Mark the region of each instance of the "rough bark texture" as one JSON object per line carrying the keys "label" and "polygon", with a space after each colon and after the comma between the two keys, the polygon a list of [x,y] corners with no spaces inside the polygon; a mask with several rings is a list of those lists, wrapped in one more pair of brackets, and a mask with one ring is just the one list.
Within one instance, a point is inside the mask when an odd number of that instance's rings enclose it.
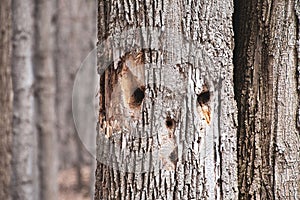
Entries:
{"label": "rough bark texture", "polygon": [[34,68],[35,88],[34,86],[36,110],[35,111],[35,118],[38,143],[38,160],[40,187],[39,199],[48,200],[55,200],[58,198],[57,175],[57,142],[55,122],[55,77],[53,59],[54,29],[52,22],[54,7],[53,1],[43,0],[37,0],[35,3],[35,29],[34,56],[33,58],[34,62]]}
{"label": "rough bark texture", "polygon": [[297,110],[299,106],[299,90],[297,93],[297,82],[296,75],[299,75],[298,67],[299,51],[297,51],[297,41],[299,45],[299,32],[298,28],[299,22],[295,14],[295,2],[291,0],[271,0],[267,1],[251,0],[236,1],[235,24],[235,32],[236,44],[234,60],[235,64],[235,92],[239,112],[238,147],[239,169],[239,181],[240,199],[300,199],[300,178],[299,174],[300,168],[300,159],[299,150],[300,146],[299,133],[299,126],[297,130]]}
{"label": "rough bark texture", "polygon": [[60,168],[65,168],[75,166],[80,167],[82,164],[90,163],[90,158],[77,137],[72,114],[72,93],[75,76],[78,69],[85,58],[91,50],[95,47],[96,39],[96,0],[56,0],[56,15],[55,20],[56,24],[56,45],[55,49],[56,81],[56,109],[57,133],[59,144],[59,164]]}
{"label": "rough bark texture", "polygon": [[33,98],[33,74],[32,70],[33,42],[33,25],[34,21],[33,18],[34,2],[31,0],[13,0],[12,3],[13,34],[12,73],[13,93],[14,91],[13,102],[13,130],[12,163],[12,195],[14,200],[28,200],[37,199],[37,185],[36,152],[36,142],[34,132],[33,113],[34,109]]}
{"label": "rough bark texture", "polygon": [[0,111],[1,115],[0,120],[0,180],[0,199],[11,200],[10,188],[11,178],[11,165],[12,125],[12,94],[11,71],[11,50],[12,45],[11,38],[12,34],[11,27],[11,0],[5,1],[0,1]]}
{"label": "rough bark texture", "polygon": [[[295,11],[297,18],[296,22],[297,24],[297,43],[297,72],[296,76],[298,81],[297,83],[298,93],[298,97],[300,100],[300,24],[300,3],[299,1],[295,1]],[[300,101],[298,107],[297,119],[296,119],[298,131],[300,131]],[[299,186],[299,191],[300,189],[300,184]]]}
{"label": "rough bark texture", "polygon": [[[193,42],[196,47],[202,47],[208,52],[204,55],[198,52],[189,52],[176,46],[181,41],[171,35],[161,34],[159,40],[153,37],[151,43],[154,45],[166,40],[161,49],[134,49],[129,40],[121,44],[119,49],[109,49],[103,53],[99,47],[99,61],[103,55],[114,61],[100,78],[100,112],[97,156],[96,185],[95,199],[231,199],[237,199],[237,171],[235,115],[236,111],[233,95],[233,67],[232,62],[233,38],[231,18],[233,10],[233,2],[229,1],[142,1],[99,1],[98,20],[98,34],[99,44],[109,36],[117,35],[130,28],[147,27],[161,27],[165,30],[170,29],[176,33],[182,34],[184,38]],[[147,33],[133,32],[133,39],[138,38],[142,41],[149,41]],[[99,72],[101,72],[104,63],[99,63]],[[195,55],[192,59],[184,55]],[[143,157],[146,151],[150,157]],[[103,135],[109,139],[103,141]],[[164,47],[171,48],[164,51]]]}

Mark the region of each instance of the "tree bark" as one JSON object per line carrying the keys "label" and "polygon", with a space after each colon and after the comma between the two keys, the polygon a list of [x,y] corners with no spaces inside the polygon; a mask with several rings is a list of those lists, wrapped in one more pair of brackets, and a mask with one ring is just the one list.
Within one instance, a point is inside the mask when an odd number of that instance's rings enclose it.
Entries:
{"label": "tree bark", "polygon": [[10,188],[11,180],[11,166],[12,128],[12,91],[11,72],[12,44],[11,39],[12,33],[11,20],[11,0],[5,1],[0,1],[0,66],[0,111],[1,115],[0,124],[0,159],[0,199],[11,200]]}
{"label": "tree bark", "polygon": [[34,105],[33,96],[33,74],[32,70],[33,42],[33,27],[34,22],[33,18],[34,2],[31,0],[13,0],[12,3],[13,34],[12,67],[13,99],[13,129],[12,162],[12,184],[11,191],[13,199],[28,200],[37,199],[37,190],[38,176],[36,166],[37,155],[35,137],[33,118]]}
{"label": "tree bark", "polygon": [[299,21],[296,17],[296,13],[299,13],[299,5],[295,6],[296,1],[289,0],[285,1],[281,0],[261,1],[256,0],[248,1],[236,1],[235,24],[235,31],[236,45],[234,57],[235,67],[235,91],[239,114],[238,119],[239,123],[238,134],[239,180],[240,199],[300,199],[300,178],[299,174],[300,168],[300,158],[299,151],[300,147],[299,132],[299,125],[297,129],[297,109],[299,109],[299,87],[296,76],[299,76],[299,46],[299,29]]}
{"label": "tree bark", "polygon": [[[98,9],[98,36],[99,42],[98,57],[100,61],[98,67],[101,76],[100,87],[100,106],[99,129],[97,140],[97,155],[96,186],[95,199],[237,199],[236,129],[235,125],[236,109],[234,101],[233,84],[233,67],[232,63],[233,37],[231,18],[233,11],[233,2],[229,1],[214,2],[180,1],[108,1],[99,1]],[[119,41],[109,41],[108,37],[113,35],[117,38],[130,28],[134,29],[124,42],[117,48],[102,49],[101,42],[106,40],[105,44]],[[174,33],[181,34],[184,39],[191,41],[197,47],[189,50],[205,49],[207,53],[187,52],[190,57],[185,57],[186,50],[181,48],[176,44],[183,42],[175,37]],[[164,45],[159,49],[151,49],[135,48],[131,41],[149,43],[154,46],[158,43]],[[137,29],[141,27],[159,27],[166,31],[158,32],[158,38],[154,35],[150,35]],[[101,62],[105,57],[114,62],[108,66]],[[102,75],[103,66],[108,67]],[[174,31],[168,36],[168,29]],[[171,49],[162,50],[167,47]],[[166,52],[170,51],[171,55]]]}
{"label": "tree bark", "polygon": [[57,175],[57,154],[58,156],[57,147],[57,142],[55,120],[55,78],[53,58],[54,32],[54,27],[52,23],[53,18],[54,6],[53,1],[43,0],[35,1],[35,32],[34,55],[33,59],[34,63],[35,91],[35,101],[36,105],[35,114],[35,119],[37,128],[38,148],[39,152],[38,157],[38,161],[40,184],[40,190],[39,199],[48,200],[55,200],[58,198]]}

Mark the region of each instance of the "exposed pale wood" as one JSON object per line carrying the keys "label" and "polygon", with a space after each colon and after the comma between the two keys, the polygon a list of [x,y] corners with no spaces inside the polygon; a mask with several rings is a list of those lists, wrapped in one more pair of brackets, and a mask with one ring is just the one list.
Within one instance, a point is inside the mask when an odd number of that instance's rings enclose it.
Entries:
{"label": "exposed pale wood", "polygon": [[[231,19],[233,10],[233,2],[229,1],[150,1],[99,1],[98,22],[98,33],[99,45],[110,36],[120,35],[130,28],[149,27],[160,27],[166,31],[170,30],[169,34],[160,34],[160,40],[152,38],[151,44],[161,43],[167,50],[157,49],[134,49],[129,40],[121,44],[118,50],[112,48],[102,52],[100,45],[98,59],[106,58],[114,61],[101,77],[99,131],[98,140],[98,162],[96,174],[96,188],[95,199],[237,199],[237,185],[236,130],[235,123],[236,119],[236,109],[233,96],[233,67],[232,63],[233,35]],[[181,40],[176,35],[181,35],[194,43],[194,47],[182,44],[184,48],[180,48]],[[147,33],[141,33],[136,29],[134,39],[147,41]],[[203,98],[198,98],[200,93],[209,90],[211,97],[209,101],[203,102]],[[197,48],[205,49],[205,55],[201,51],[189,52],[188,48],[193,51]],[[98,67],[102,68],[106,64],[100,62]],[[195,59],[191,59],[190,55],[194,55]]]}

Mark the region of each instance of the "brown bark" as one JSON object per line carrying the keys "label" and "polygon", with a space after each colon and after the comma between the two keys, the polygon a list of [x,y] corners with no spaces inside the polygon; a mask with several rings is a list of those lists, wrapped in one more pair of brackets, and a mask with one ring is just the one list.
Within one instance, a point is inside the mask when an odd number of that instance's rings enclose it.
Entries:
{"label": "brown bark", "polygon": [[296,77],[298,64],[297,45],[299,41],[298,29],[299,25],[295,13],[295,1],[290,0],[286,1],[281,0],[261,1],[256,0],[248,1],[235,1],[235,31],[236,45],[234,58],[235,64],[235,92],[239,110],[238,147],[239,169],[239,181],[240,199],[300,199],[300,189],[299,163],[300,159],[299,150],[300,146],[299,133],[297,126],[297,110],[299,106],[299,93],[297,93],[297,81]]}
{"label": "brown bark", "polygon": [[[232,1],[210,2],[184,1],[99,1],[98,22],[98,36],[99,42],[98,57],[99,63],[98,68],[101,76],[100,87],[100,107],[99,130],[97,141],[97,155],[98,163],[96,173],[96,186],[95,199],[237,199],[236,151],[235,106],[233,95],[232,77],[233,67],[231,62],[233,49],[231,16],[233,9]],[[167,33],[157,33],[159,37],[147,35],[147,31],[133,30],[129,40],[119,42],[120,47],[103,49],[100,43],[110,36],[118,36],[131,28],[141,27],[162,27]],[[190,46],[190,51],[208,49],[208,53],[185,52],[185,47],[181,48],[181,40],[172,34],[168,35],[168,28],[194,43],[195,49]],[[161,44],[160,48],[137,48],[130,42],[136,39],[137,43]],[[194,55],[193,60],[185,55]],[[105,66],[105,62],[100,61],[107,61],[111,66]],[[102,75],[103,68],[108,67]],[[114,61],[111,65],[108,61]],[[111,43],[107,40],[105,44]],[[169,62],[173,64],[164,65]]]}
{"label": "brown bark", "polygon": [[0,181],[0,199],[11,200],[10,188],[11,180],[11,163],[12,131],[12,93],[11,70],[11,55],[12,44],[11,39],[12,33],[11,28],[11,0],[5,1],[0,1],[0,111],[1,115],[0,120]]}

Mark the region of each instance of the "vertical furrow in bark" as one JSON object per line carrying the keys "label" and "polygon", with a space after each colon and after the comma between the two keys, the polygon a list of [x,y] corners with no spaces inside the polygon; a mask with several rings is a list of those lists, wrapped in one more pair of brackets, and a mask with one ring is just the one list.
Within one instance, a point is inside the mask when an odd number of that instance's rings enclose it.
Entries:
{"label": "vertical furrow in bark", "polygon": [[299,105],[299,98],[297,94],[297,81],[295,76],[297,72],[296,43],[297,23],[294,8],[294,1],[235,1],[236,12],[234,17],[235,29],[235,41],[236,45],[234,53],[235,75],[235,95],[238,105],[239,115],[238,120],[239,126],[238,133],[239,181],[239,199],[293,199],[298,197],[299,179],[297,175],[299,168],[299,137],[296,126],[297,109]]}

